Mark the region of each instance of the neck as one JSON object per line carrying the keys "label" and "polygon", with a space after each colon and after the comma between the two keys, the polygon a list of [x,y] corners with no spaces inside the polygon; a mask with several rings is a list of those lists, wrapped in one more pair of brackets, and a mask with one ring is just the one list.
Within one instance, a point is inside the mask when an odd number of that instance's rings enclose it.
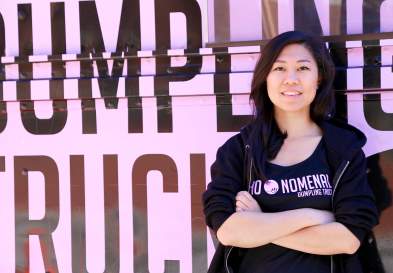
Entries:
{"label": "neck", "polygon": [[288,112],[275,109],[275,118],[278,126],[281,131],[287,133],[287,139],[293,139],[301,137],[321,135],[321,130],[315,122],[311,120],[308,108],[306,111],[298,112]]}

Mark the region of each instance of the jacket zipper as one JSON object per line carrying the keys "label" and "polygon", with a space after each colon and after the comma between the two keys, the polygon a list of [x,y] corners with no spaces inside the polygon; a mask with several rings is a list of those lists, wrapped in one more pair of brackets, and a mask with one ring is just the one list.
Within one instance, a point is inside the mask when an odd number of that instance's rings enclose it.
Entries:
{"label": "jacket zipper", "polygon": [[226,271],[227,273],[231,273],[229,270],[228,263],[228,259],[231,252],[233,248],[233,246],[231,246],[226,256],[225,257],[225,263]]}
{"label": "jacket zipper", "polygon": [[[336,182],[335,181],[334,186],[332,194],[331,201],[332,208],[333,210],[333,205],[334,195],[336,190],[339,183],[350,162],[351,161],[346,161],[344,166],[343,166],[341,171],[340,172]],[[334,266],[333,259],[333,255],[330,256],[331,269],[331,273],[334,273]]]}
{"label": "jacket zipper", "polygon": [[[228,262],[229,257],[233,248],[233,246],[231,246],[228,251],[228,252],[225,256],[225,268],[227,273],[231,273],[229,269]],[[249,191],[249,186],[251,182],[252,168],[253,162],[253,158],[251,157],[250,165],[249,170],[249,174],[248,179],[249,179],[247,187],[247,191]],[[250,145],[246,144],[248,145],[245,145],[245,156],[248,156],[249,148],[250,150]],[[246,162],[248,162],[248,158],[246,158]]]}
{"label": "jacket zipper", "polygon": [[252,178],[252,171],[253,161],[252,157],[250,163],[249,176],[249,180],[247,186],[247,190],[249,193],[250,189],[250,187],[252,180],[251,182]]}

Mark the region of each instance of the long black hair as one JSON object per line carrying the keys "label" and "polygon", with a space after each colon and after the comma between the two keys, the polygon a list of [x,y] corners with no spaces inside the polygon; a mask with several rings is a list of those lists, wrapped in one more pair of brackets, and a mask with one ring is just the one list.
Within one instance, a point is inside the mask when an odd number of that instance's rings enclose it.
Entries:
{"label": "long black hair", "polygon": [[262,141],[264,149],[267,153],[267,159],[274,159],[287,136],[286,132],[281,132],[276,122],[274,115],[274,106],[269,97],[267,91],[267,77],[275,61],[285,46],[292,44],[299,44],[303,45],[310,51],[316,62],[318,67],[319,81],[319,85],[314,99],[310,106],[310,118],[318,124],[322,120],[333,115],[335,102],[333,84],[335,73],[335,67],[330,55],[324,43],[317,37],[298,31],[289,31],[281,34],[270,40],[264,47],[254,70],[251,86],[250,100],[253,104],[254,108],[254,118],[253,122],[257,125],[258,131],[262,133]]}

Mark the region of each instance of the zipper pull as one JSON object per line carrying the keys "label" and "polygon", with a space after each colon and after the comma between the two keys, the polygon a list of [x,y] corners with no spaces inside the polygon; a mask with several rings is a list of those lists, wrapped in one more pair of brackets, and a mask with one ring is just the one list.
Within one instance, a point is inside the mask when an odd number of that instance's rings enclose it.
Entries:
{"label": "zipper pull", "polygon": [[250,145],[248,144],[246,144],[245,146],[245,150],[247,153],[250,148]]}

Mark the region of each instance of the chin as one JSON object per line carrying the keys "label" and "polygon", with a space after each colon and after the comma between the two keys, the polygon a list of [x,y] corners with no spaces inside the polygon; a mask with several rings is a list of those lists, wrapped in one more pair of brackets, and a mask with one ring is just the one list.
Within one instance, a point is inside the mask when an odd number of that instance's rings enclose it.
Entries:
{"label": "chin", "polygon": [[276,106],[280,111],[285,112],[291,113],[302,112],[309,112],[310,107],[308,106],[310,105],[289,105],[285,104],[287,105],[280,105]]}

